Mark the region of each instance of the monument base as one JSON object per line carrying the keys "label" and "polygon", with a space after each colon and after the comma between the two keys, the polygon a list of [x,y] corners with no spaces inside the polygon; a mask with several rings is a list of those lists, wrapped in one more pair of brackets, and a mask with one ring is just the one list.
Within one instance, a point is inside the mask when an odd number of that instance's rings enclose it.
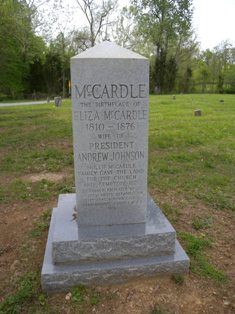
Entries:
{"label": "monument base", "polygon": [[46,292],[55,292],[66,291],[75,286],[81,284],[87,285],[121,283],[134,278],[150,277],[159,274],[186,273],[189,268],[189,259],[183,249],[175,238],[175,231],[161,211],[155,204],[150,197],[148,201],[147,218],[145,224],[122,225],[91,227],[78,226],[77,222],[74,215],[75,201],[75,194],[64,194],[59,196],[58,206],[53,210],[44,260],[41,276],[42,289]]}

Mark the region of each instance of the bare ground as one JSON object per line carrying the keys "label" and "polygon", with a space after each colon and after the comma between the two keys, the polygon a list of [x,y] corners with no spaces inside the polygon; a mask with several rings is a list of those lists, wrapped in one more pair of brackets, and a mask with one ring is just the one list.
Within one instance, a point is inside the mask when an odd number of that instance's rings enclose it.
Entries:
{"label": "bare ground", "polygon": [[[190,206],[188,202],[173,193],[168,194],[152,191],[153,196],[161,202],[167,202],[180,209],[177,220],[173,224],[176,230],[186,231],[213,239],[212,246],[206,253],[210,261],[229,276],[229,282],[225,284],[218,284],[207,278],[191,273],[185,276],[183,284],[179,285],[169,277],[163,278],[155,277],[147,280],[135,280],[122,285],[95,287],[100,297],[97,305],[89,307],[85,313],[98,313],[106,314],[110,313],[123,314],[175,313],[179,314],[202,313],[235,313],[235,250],[234,216],[231,212],[212,209],[199,202]],[[47,202],[32,201],[28,202],[19,202],[9,205],[0,205],[0,226],[1,230],[0,237],[0,300],[14,292],[14,280],[22,273],[30,269],[40,270],[44,253],[47,234],[45,232],[40,239],[30,239],[29,234],[45,210],[56,206],[57,198]],[[56,308],[60,308],[59,313],[79,313],[71,304],[71,300],[66,300],[66,293],[49,296],[48,302]],[[208,216],[213,218],[212,226],[203,235],[203,231],[195,231],[192,226],[193,217]],[[48,180],[63,180],[63,174],[42,174]],[[34,181],[42,178],[32,174],[24,179]],[[24,253],[29,249],[30,255]]]}

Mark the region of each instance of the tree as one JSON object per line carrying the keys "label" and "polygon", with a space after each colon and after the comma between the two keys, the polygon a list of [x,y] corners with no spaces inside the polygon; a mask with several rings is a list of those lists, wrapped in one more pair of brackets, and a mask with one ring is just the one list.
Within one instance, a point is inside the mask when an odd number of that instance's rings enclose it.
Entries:
{"label": "tree", "polygon": [[37,37],[34,33],[30,12],[30,9],[25,1],[9,0],[3,0],[0,6],[0,14],[1,18],[0,23],[0,92],[4,95],[9,95],[14,98],[18,95],[23,94],[27,89],[27,80],[30,70],[30,65],[33,61],[36,55],[40,54],[41,49],[44,45],[43,40]]}
{"label": "tree", "polygon": [[135,49],[136,47],[136,41],[138,37],[135,31],[136,27],[133,19],[133,15],[129,7],[123,7],[117,20],[115,24],[115,28],[113,30],[113,35],[114,39],[117,43],[117,44],[130,49]]}
{"label": "tree", "polygon": [[[131,0],[133,14],[138,25],[139,34],[144,38],[145,42],[151,42],[155,48],[154,54],[156,59],[155,66],[155,76],[156,84],[160,92],[169,91],[169,87],[172,89],[175,83],[177,71],[177,65],[176,52],[183,46],[185,41],[191,36],[192,8],[192,0]],[[170,86],[168,80],[170,76],[171,81]],[[170,69],[171,73],[167,73]]]}
{"label": "tree", "polygon": [[81,52],[84,51],[90,47],[90,36],[89,31],[86,27],[80,30],[75,30],[70,33],[69,36],[71,40],[71,49],[75,52],[73,53],[77,54]]}
{"label": "tree", "polygon": [[230,64],[232,64],[234,60],[233,61],[232,47],[231,43],[227,41],[224,41],[214,48],[214,50],[217,60],[218,78],[217,87],[218,91],[222,93],[224,90],[224,85],[226,73],[230,67]]}
{"label": "tree", "polygon": [[130,49],[138,53],[140,53],[148,58],[150,58],[153,53],[154,49],[153,50],[153,45],[150,41],[146,41],[144,37],[139,31],[137,23],[136,24],[133,12],[133,7],[123,7],[118,17],[114,27],[112,36],[117,44],[122,46],[128,49]]}
{"label": "tree", "polygon": [[178,49],[175,50],[175,58],[177,65],[177,72],[175,84],[175,88],[176,92],[183,92],[185,93],[192,92],[194,87],[193,74],[194,70],[196,67],[196,58],[199,52],[198,43],[197,43],[195,38],[192,37],[187,40],[184,41],[183,45],[181,44],[178,45]]}
{"label": "tree", "polygon": [[84,14],[88,23],[89,27],[90,46],[94,46],[96,41],[98,37],[104,35],[104,39],[107,40],[108,38],[108,31],[107,27],[111,25],[114,23],[109,21],[110,14],[112,13],[115,8],[115,4],[116,3],[111,0],[107,0],[107,1],[102,0],[102,4],[98,4],[97,5],[96,0],[76,0],[80,9]]}
{"label": "tree", "polygon": [[197,62],[197,66],[194,71],[193,75],[197,84],[197,85],[201,85],[201,92],[224,92],[227,90],[231,93],[235,88],[235,81],[234,66],[235,62],[234,49],[231,44],[227,41],[221,43],[211,50],[208,49],[199,53],[196,62]]}
{"label": "tree", "polygon": [[45,61],[43,69],[45,81],[46,83],[47,93],[50,95],[57,95],[61,92],[62,88],[61,71],[62,71],[60,55],[59,54],[54,48],[52,44],[51,44],[45,57]]}
{"label": "tree", "polygon": [[57,37],[53,42],[52,47],[53,45],[53,49],[57,54],[59,56],[61,68],[61,75],[59,76],[61,80],[62,86],[62,96],[65,97],[67,93],[66,88],[66,84],[70,78],[70,58],[76,53],[74,52],[72,42],[73,38],[69,36],[64,36],[64,32],[60,32]]}

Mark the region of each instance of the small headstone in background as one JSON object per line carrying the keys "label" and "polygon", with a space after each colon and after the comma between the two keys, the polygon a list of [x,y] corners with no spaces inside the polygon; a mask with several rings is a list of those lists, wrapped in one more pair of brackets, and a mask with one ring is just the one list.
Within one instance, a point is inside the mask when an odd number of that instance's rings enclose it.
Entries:
{"label": "small headstone in background", "polygon": [[50,97],[47,97],[47,103],[51,102],[50,101]]}
{"label": "small headstone in background", "polygon": [[60,107],[62,102],[62,98],[60,97],[55,97],[54,99],[55,105],[56,107]]}
{"label": "small headstone in background", "polygon": [[37,96],[35,90],[34,90],[32,95],[32,99],[35,100],[37,99]]}
{"label": "small headstone in background", "polygon": [[156,85],[154,88],[154,94],[158,94],[159,89],[158,88]]}
{"label": "small headstone in background", "polygon": [[176,100],[176,96],[174,94],[172,97],[173,100]]}
{"label": "small headstone in background", "polygon": [[202,111],[199,109],[198,109],[194,111],[194,116],[201,116],[202,115]]}

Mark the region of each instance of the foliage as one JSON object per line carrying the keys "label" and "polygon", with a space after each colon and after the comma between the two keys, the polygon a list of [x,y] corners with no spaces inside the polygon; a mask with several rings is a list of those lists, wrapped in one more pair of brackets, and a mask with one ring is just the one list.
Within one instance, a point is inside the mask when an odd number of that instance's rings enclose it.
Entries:
{"label": "foliage", "polygon": [[55,96],[61,93],[64,97],[69,95],[69,89],[68,82],[70,79],[70,59],[76,53],[71,44],[71,37],[65,37],[62,31],[47,47],[43,39],[35,34],[35,21],[34,16],[37,16],[37,7],[24,1],[4,0],[0,7],[1,22],[0,25],[0,99],[25,97],[29,95],[33,98],[40,94]]}
{"label": "foliage", "polygon": [[222,93],[226,92],[235,93],[235,55],[234,48],[227,40],[217,46],[212,50],[207,49],[207,50],[200,53],[196,60],[197,67],[193,74],[194,78],[197,83],[197,91],[206,92],[218,92]]}
{"label": "foliage", "polygon": [[112,35],[116,43],[119,45],[137,52],[140,53],[150,59],[154,49],[153,44],[149,41],[144,39],[138,28],[138,25],[135,20],[134,11],[134,6],[128,7],[123,7],[117,19]]}
{"label": "foliage", "polygon": [[[62,96],[64,97],[69,95],[69,87],[68,82],[70,79],[70,59],[75,53],[71,46],[71,43],[69,38],[65,36],[63,32],[60,32],[54,41],[51,42],[48,51],[45,67],[45,77],[47,84],[49,94],[58,94],[62,91]],[[53,89],[53,83],[56,84]],[[53,61],[51,63],[51,57]],[[50,78],[53,77],[53,79]]]}
{"label": "foliage", "polygon": [[155,55],[154,76],[155,85],[160,93],[172,91],[174,89],[178,67],[177,61],[176,57],[185,42],[191,35],[192,5],[192,0],[187,0],[183,1],[157,0],[145,1],[147,0],[131,0],[132,7],[131,10],[135,18],[135,20],[138,26],[138,32],[145,42],[149,42],[153,44],[154,49],[153,54]]}
{"label": "foliage", "polygon": [[[120,45],[142,54],[150,60],[150,91],[160,93],[178,93],[205,92],[235,93],[235,48],[227,41],[223,42],[211,50],[200,51],[191,26],[193,13],[192,0],[150,0],[132,0],[130,7],[124,7],[119,13],[116,22],[113,14],[117,7],[113,0],[99,1],[76,0],[78,7],[71,8],[65,7],[62,1],[52,1],[36,0],[32,1],[8,0],[2,0],[0,7],[0,100],[29,98],[33,99],[51,97],[59,95],[66,97],[70,96],[70,58],[103,40],[114,40]],[[78,28],[69,28],[71,12],[77,9],[82,11],[87,22],[85,26]],[[50,29],[51,36],[42,38],[37,34],[44,33],[44,29]],[[66,15],[66,20],[62,22],[58,19],[62,13]],[[56,28],[57,37],[51,35]]]}
{"label": "foliage", "polygon": [[181,92],[185,93],[194,92],[206,92],[235,93],[235,48],[227,41],[223,42],[212,50],[200,51],[193,31],[191,28],[192,16],[193,12],[192,7],[192,1],[172,1],[160,0],[156,1],[132,0],[130,8],[124,7],[122,13],[118,19],[114,35],[116,42],[124,46],[140,53],[149,58],[150,62],[150,91],[158,93]]}
{"label": "foliage", "polygon": [[77,54],[84,51],[89,48],[90,48],[91,43],[90,42],[90,38],[89,29],[86,27],[82,28],[84,29],[79,30],[75,30],[69,34],[69,37],[73,39],[71,41],[71,45],[72,51],[73,51]]}
{"label": "foliage", "polygon": [[30,63],[39,56],[44,46],[43,40],[34,34],[32,15],[31,9],[24,1],[3,0],[0,6],[0,14],[1,18],[0,27],[0,94],[3,97],[9,95],[12,97],[17,97],[27,90],[28,78],[30,71]]}

